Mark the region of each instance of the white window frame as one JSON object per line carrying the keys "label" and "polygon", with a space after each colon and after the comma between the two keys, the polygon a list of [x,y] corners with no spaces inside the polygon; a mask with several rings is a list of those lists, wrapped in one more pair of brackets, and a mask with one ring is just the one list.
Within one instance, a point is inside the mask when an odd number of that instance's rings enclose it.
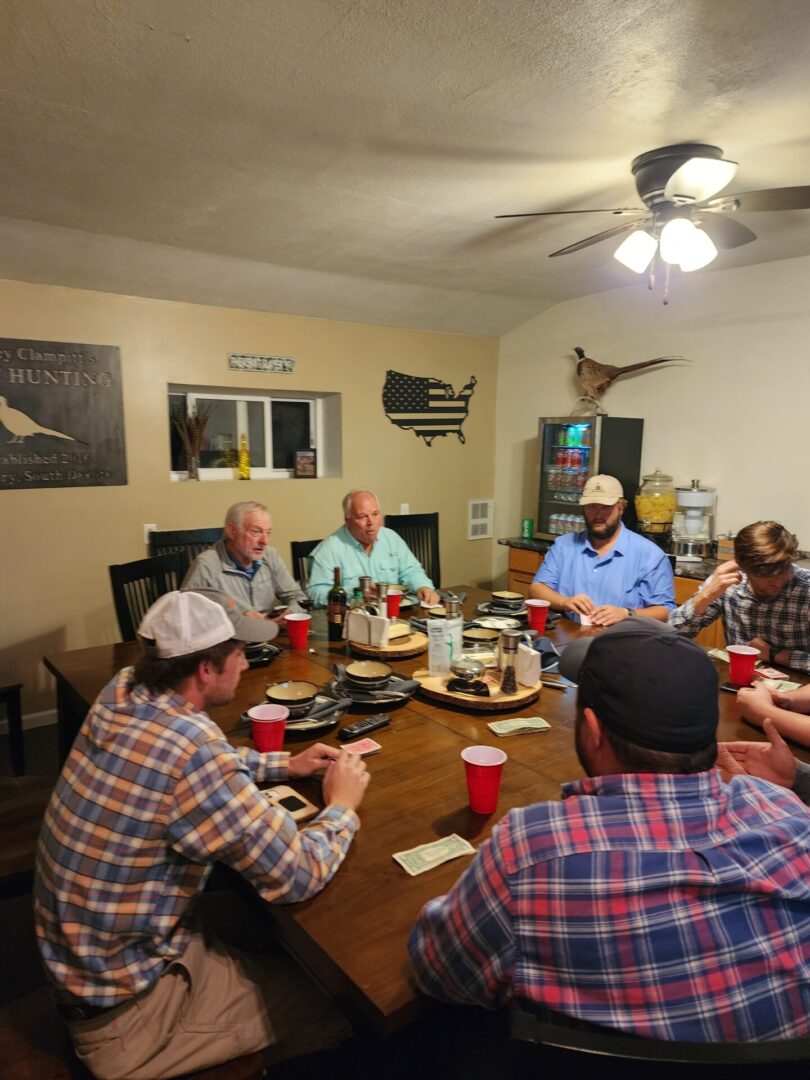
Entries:
{"label": "white window frame", "polygon": [[[321,396],[279,394],[216,390],[186,387],[169,387],[169,394],[184,394],[189,408],[196,409],[199,399],[235,402],[237,427],[235,451],[237,458],[242,434],[248,434],[248,402],[260,402],[263,406],[265,441],[265,460],[272,462],[272,403],[292,402],[309,405],[310,422],[310,449],[316,449],[316,476],[322,476],[323,461],[320,451],[324,444],[324,420]],[[238,468],[222,468],[200,467],[199,472],[200,481],[232,480],[238,478]],[[258,467],[251,464],[251,479],[291,479],[294,475],[293,469],[275,469],[270,466]],[[171,481],[187,480],[188,475],[186,470],[171,470]]]}

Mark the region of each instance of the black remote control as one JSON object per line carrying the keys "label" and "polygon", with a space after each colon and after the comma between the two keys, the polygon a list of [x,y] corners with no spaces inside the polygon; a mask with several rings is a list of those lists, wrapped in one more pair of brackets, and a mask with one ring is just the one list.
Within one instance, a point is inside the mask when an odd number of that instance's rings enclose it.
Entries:
{"label": "black remote control", "polygon": [[376,714],[365,718],[361,719],[342,728],[338,733],[338,738],[343,741],[347,741],[354,738],[367,735],[371,732],[390,723],[390,717],[386,714]]}

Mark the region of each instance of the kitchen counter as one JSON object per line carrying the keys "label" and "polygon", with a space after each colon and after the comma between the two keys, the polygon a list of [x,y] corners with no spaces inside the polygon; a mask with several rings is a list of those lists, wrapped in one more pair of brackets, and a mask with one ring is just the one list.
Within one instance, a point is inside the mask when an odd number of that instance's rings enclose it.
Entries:
{"label": "kitchen counter", "polygon": [[[719,564],[718,559],[708,558],[697,562],[684,562],[676,560],[675,576],[704,582],[714,571]],[[544,555],[549,549],[554,541],[539,539],[529,539],[518,537],[498,539],[499,544],[515,549],[533,552]]]}

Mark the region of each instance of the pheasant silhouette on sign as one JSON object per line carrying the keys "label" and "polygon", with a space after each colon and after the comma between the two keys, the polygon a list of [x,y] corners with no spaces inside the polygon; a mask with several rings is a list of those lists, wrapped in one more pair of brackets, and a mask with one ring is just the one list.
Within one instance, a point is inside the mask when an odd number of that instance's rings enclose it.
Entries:
{"label": "pheasant silhouette on sign", "polygon": [[8,443],[23,443],[25,439],[35,435],[42,435],[76,442],[82,440],[77,440],[73,436],[43,427],[22,411],[11,407],[5,397],[0,396],[0,422],[12,436]]}
{"label": "pheasant silhouette on sign", "polygon": [[395,425],[405,430],[411,430],[430,447],[435,437],[455,434],[463,445],[466,441],[461,427],[468,416],[469,403],[477,383],[475,375],[456,395],[453,386],[433,377],[422,378],[388,370],[382,394],[383,407],[387,418]]}

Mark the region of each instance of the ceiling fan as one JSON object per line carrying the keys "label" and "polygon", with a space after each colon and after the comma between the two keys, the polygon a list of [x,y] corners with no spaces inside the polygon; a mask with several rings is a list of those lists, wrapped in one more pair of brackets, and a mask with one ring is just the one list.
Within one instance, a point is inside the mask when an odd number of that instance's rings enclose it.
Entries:
{"label": "ceiling fan", "polygon": [[664,263],[689,271],[704,267],[717,256],[717,248],[730,249],[755,241],[756,233],[728,214],[738,212],[810,209],[810,186],[785,187],[717,196],[735,176],[737,163],[723,158],[720,147],[697,143],[683,143],[652,150],[635,157],[631,167],[639,197],[645,206],[598,210],[578,210],[495,215],[499,218],[566,215],[584,213],[607,213],[621,216],[643,214],[551,253],[550,258],[569,254],[623,233],[629,234],[613,255],[624,265],[638,273],[644,273],[658,251]]}

